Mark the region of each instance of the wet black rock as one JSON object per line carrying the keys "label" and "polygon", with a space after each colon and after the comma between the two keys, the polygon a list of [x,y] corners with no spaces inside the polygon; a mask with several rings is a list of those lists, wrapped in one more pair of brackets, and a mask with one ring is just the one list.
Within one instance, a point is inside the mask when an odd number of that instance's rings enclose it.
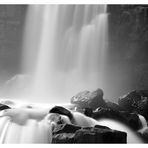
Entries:
{"label": "wet black rock", "polygon": [[72,114],[69,110],[64,107],[60,106],[56,106],[52,108],[49,112],[50,113],[58,113],[59,114],[68,116],[71,121],[73,119],[73,115]]}
{"label": "wet black rock", "polygon": [[105,107],[106,105],[106,104],[103,98],[103,91],[100,89],[98,89],[92,92],[88,91],[86,91],[80,92],[76,95],[71,98],[71,102],[72,104],[76,104],[79,108],[83,109],[84,108],[90,108],[94,110],[95,109],[99,107]]}
{"label": "wet black rock", "polygon": [[66,125],[60,125],[55,128],[53,132],[53,138],[52,143],[126,143],[127,141],[127,134],[124,132],[119,131],[115,130],[113,130],[105,126],[96,125],[95,127],[81,127],[73,125],[69,125],[65,124]]}
{"label": "wet black rock", "polygon": [[106,108],[118,111],[124,111],[124,109],[122,107],[115,103],[114,102],[106,101]]}
{"label": "wet black rock", "polygon": [[98,108],[94,111],[93,112],[90,108],[86,108],[84,114],[95,119],[107,118],[117,120],[121,122],[126,124],[126,125],[131,127],[132,129],[137,130],[141,127],[141,123],[138,115],[137,114],[124,111],[111,110],[113,109],[98,107],[100,108]]}
{"label": "wet black rock", "polygon": [[125,110],[126,111],[133,112],[143,115],[148,121],[148,90],[137,90],[133,91],[129,93],[128,94],[123,96],[119,98],[118,102],[119,106]]}
{"label": "wet black rock", "polygon": [[65,133],[73,133],[82,128],[79,126],[78,126],[71,124],[60,124],[57,126],[56,127],[53,131],[54,134]]}
{"label": "wet black rock", "polygon": [[148,143],[148,127],[147,127],[143,129],[138,132],[139,134],[143,139],[145,143]]}
{"label": "wet black rock", "polygon": [[0,112],[1,110],[10,109],[10,107],[4,104],[1,104],[0,102]]}
{"label": "wet black rock", "polygon": [[84,111],[84,113],[86,116],[93,117],[93,113],[94,114],[92,109],[90,108],[85,108]]}

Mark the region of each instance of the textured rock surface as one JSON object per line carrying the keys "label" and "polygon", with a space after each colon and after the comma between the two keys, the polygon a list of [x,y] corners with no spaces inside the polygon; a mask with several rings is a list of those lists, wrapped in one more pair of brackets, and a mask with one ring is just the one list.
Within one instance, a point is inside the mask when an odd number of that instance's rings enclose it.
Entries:
{"label": "textured rock surface", "polygon": [[93,110],[101,106],[101,107],[105,107],[106,105],[105,101],[103,99],[103,91],[100,89],[98,89],[92,92],[88,91],[86,91],[80,92],[76,95],[71,98],[71,102],[72,104],[76,104],[79,106],[77,107],[84,108],[92,108]]}
{"label": "textured rock surface", "polygon": [[86,115],[95,119],[104,118],[108,118],[117,120],[122,122],[123,123],[124,123],[131,127],[132,129],[137,130],[141,127],[141,122],[140,124],[139,116],[137,114],[124,111],[111,110],[113,109],[98,107],[100,108],[98,108],[94,111],[93,111],[90,109],[86,109],[84,113]]}
{"label": "textured rock surface", "polygon": [[113,102],[108,101],[107,103],[106,101],[106,106],[109,110],[110,109],[118,111],[123,111],[124,109],[120,106],[117,104]]}
{"label": "textured rock surface", "polygon": [[126,143],[127,134],[124,132],[116,131],[104,126],[100,126],[98,125],[94,127],[87,127],[83,128],[78,126],[73,125],[69,125],[65,124],[66,125],[60,125],[54,129],[53,134],[53,139],[52,143]]}
{"label": "textured rock surface", "polygon": [[148,90],[136,90],[134,91],[133,91],[124,96],[119,98],[118,103],[121,108],[125,108],[123,109],[130,112],[135,112],[140,114],[144,116],[147,120],[148,118]]}

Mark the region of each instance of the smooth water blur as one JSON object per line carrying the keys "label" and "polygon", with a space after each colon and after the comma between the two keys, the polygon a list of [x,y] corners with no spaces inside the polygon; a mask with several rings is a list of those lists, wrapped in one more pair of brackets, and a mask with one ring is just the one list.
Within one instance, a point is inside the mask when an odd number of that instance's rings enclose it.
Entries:
{"label": "smooth water blur", "polygon": [[127,133],[127,143],[136,143],[140,144],[145,142],[135,133],[137,132],[135,132],[127,126],[120,122],[114,120],[108,119],[102,119],[98,121],[98,124],[101,125],[106,126],[112,129],[125,132]]}
{"label": "smooth water blur", "polygon": [[[8,109],[1,113],[0,120],[0,143],[10,143],[8,144],[17,143],[15,144],[22,143],[51,143],[52,141],[52,132],[53,126],[57,125],[56,124],[56,119],[55,121],[53,117],[52,119],[52,114],[48,114],[50,108],[49,106],[48,111],[46,107],[44,109],[36,106],[36,104],[31,104],[32,108],[28,108],[28,105],[25,104],[21,106],[16,104],[16,108],[10,109]],[[84,127],[89,127],[97,125],[101,125],[106,126],[112,129],[125,132],[127,133],[127,143],[143,143],[142,139],[136,134],[136,132],[120,122],[114,120],[108,119],[102,119],[98,120],[98,121],[88,117],[78,112],[72,112],[75,120],[73,124]],[[62,120],[66,123],[70,124],[70,121],[67,116],[63,117],[62,116]],[[57,113],[53,116],[58,118],[58,117]]]}
{"label": "smooth water blur", "polygon": [[52,139],[52,125],[50,125],[48,121],[44,118],[47,114],[49,112],[45,113],[45,110],[40,110],[36,108],[28,109],[30,108],[26,108],[20,107],[22,108],[17,108],[5,110],[3,113],[4,114],[0,116],[0,143],[6,143],[11,144],[16,143],[14,144],[23,143],[51,143]]}
{"label": "smooth water blur", "polygon": [[147,126],[147,122],[145,118],[141,115],[140,114],[138,115],[142,126],[142,128],[146,128]]}
{"label": "smooth water blur", "polygon": [[30,5],[27,12],[24,39],[22,67],[22,72],[32,75],[32,85],[28,86],[32,89],[31,90],[28,97],[34,98],[36,100],[52,102],[56,103],[59,102],[69,102],[69,98],[78,92],[85,89],[92,90],[98,87],[104,88],[105,80],[105,73],[107,57],[107,48],[108,16],[106,12],[106,5]]}

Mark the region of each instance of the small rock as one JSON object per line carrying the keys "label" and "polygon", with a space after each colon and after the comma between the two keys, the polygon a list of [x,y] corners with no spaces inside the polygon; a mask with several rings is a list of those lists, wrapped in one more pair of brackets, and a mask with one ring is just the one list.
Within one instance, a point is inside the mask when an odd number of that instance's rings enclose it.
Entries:
{"label": "small rock", "polygon": [[73,115],[72,114],[69,110],[64,107],[60,106],[56,106],[52,108],[49,112],[50,113],[58,113],[59,114],[68,116],[71,121],[73,119]]}
{"label": "small rock", "polygon": [[81,127],[71,124],[61,124],[60,126],[60,124],[57,126],[56,127],[53,131],[54,134],[65,133],[73,133],[80,129]]}

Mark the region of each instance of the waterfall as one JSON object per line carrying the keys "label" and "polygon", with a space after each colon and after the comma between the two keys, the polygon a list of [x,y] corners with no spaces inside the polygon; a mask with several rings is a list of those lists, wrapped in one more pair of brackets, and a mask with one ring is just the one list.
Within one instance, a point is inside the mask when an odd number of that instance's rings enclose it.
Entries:
{"label": "waterfall", "polygon": [[[52,103],[61,104],[69,102],[69,98],[76,93],[82,90],[86,89],[91,91],[99,87],[104,90],[106,82],[105,74],[107,73],[108,63],[107,59],[108,53],[108,22],[107,5],[29,5],[27,11],[24,32],[24,38],[22,56],[22,75],[16,76],[10,81],[8,81],[8,85],[17,80],[23,79],[23,83],[18,83],[19,87],[23,88],[25,82],[28,84],[28,93],[19,98],[21,103],[15,106],[15,102],[12,101],[0,102],[11,106],[13,108],[0,112],[0,143],[52,143],[52,126],[51,122],[47,120]],[[105,119],[93,122],[94,120],[87,117],[85,121],[80,115],[75,121],[83,126],[89,125],[90,126],[96,124],[107,126],[113,129],[127,132],[127,143],[141,143],[143,142],[132,130],[121,123],[109,119]],[[147,123],[143,117],[139,115],[143,127],[147,127]],[[24,100],[28,100],[32,102],[34,101],[40,104],[26,104],[22,105]],[[67,123],[71,123],[67,117]],[[18,93],[18,88],[16,93]],[[45,104],[44,102],[49,102]]]}
{"label": "waterfall", "polygon": [[27,10],[25,30],[24,37],[24,41],[22,63],[22,72],[32,75],[32,81],[31,90],[28,97],[30,97],[35,100],[39,100],[43,102],[49,102],[53,103],[62,102],[67,102],[71,96],[84,89],[93,90],[99,87],[104,88],[105,80],[105,72],[107,60],[107,50],[108,14],[106,13],[107,5],[30,5]]}

